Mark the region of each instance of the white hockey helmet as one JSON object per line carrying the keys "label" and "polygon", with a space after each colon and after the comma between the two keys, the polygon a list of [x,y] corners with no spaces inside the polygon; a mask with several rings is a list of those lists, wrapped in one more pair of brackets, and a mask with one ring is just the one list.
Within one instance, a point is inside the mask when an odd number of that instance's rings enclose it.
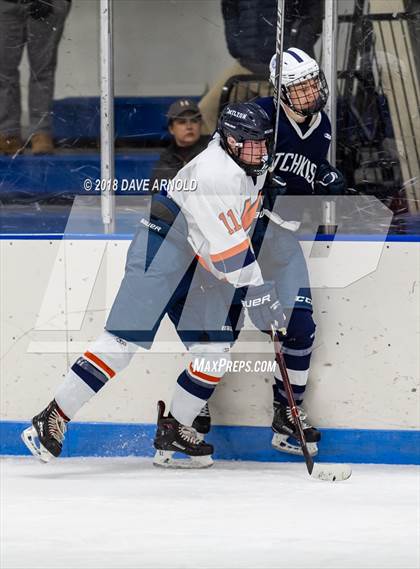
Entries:
{"label": "white hockey helmet", "polygon": [[[317,62],[303,51],[297,48],[292,47],[283,52],[283,64],[282,71],[281,92],[280,96],[283,102],[299,115],[306,116],[310,116],[320,111],[325,105],[328,99],[329,91],[325,77]],[[274,54],[270,62],[270,80],[274,87],[276,87],[276,54]],[[313,82],[312,93],[304,95],[298,93],[297,86],[309,81]]]}

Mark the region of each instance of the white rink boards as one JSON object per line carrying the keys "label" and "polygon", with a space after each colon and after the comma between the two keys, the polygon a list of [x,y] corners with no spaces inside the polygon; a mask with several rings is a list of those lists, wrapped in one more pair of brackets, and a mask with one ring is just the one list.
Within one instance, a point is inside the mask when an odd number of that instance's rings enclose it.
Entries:
{"label": "white rink boards", "polygon": [[[340,428],[410,430],[419,428],[419,350],[420,302],[419,298],[420,248],[417,242],[385,242],[377,269],[344,288],[314,289],[315,318],[318,326],[307,398],[312,420],[321,427]],[[1,280],[1,419],[10,421],[27,420],[47,402],[71,363],[103,329],[106,315],[121,279],[129,241],[20,239],[4,239],[0,242],[2,263]],[[155,421],[155,404],[158,398],[169,399],[177,376],[185,364],[184,350],[169,322],[164,321],[152,353],[139,352],[128,369],[82,410],[77,420],[131,423],[151,423]],[[233,373],[224,378],[213,399],[212,411],[214,424],[229,425],[269,426],[271,419],[271,374]],[[256,333],[252,346],[238,344],[234,349],[235,358],[272,359],[272,348],[263,335]],[[363,242],[334,242],[334,248],[351,248],[353,261],[359,266],[372,244]],[[305,254],[313,244],[304,241]]]}

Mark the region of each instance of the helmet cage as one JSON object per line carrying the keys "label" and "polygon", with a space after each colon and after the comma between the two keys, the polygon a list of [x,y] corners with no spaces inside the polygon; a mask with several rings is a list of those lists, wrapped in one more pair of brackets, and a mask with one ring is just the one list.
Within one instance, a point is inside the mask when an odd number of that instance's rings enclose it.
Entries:
{"label": "helmet cage", "polygon": [[[270,164],[270,160],[273,136],[271,132],[269,136],[262,138],[255,138],[239,137],[239,140],[233,133],[226,135],[226,139],[222,134],[223,146],[226,151],[231,157],[245,172],[248,176],[258,176],[264,173],[268,168]],[[258,141],[265,140],[267,148],[267,155],[263,155],[259,164],[254,164],[244,161],[241,157],[242,149],[246,141]],[[236,142],[235,146],[238,150],[238,153],[235,153],[232,147],[227,143],[227,136],[232,136]],[[251,154],[249,157],[252,161],[252,149]]]}
{"label": "helmet cage", "polygon": [[[329,93],[328,85],[323,72],[320,68],[315,71],[311,72],[295,80],[281,86],[281,100],[292,110],[298,115],[306,117],[312,116],[323,109],[328,99]],[[304,91],[299,92],[299,85],[313,80],[314,85],[310,99]]]}

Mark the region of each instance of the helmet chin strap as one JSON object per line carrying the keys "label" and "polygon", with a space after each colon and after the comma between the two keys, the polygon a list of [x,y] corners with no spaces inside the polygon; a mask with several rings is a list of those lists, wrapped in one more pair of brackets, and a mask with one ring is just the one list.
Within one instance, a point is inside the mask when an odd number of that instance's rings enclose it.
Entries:
{"label": "helmet chin strap", "polygon": [[296,122],[303,122],[305,121],[307,117],[297,112],[292,108],[289,105],[286,101],[282,100],[280,102],[287,115],[293,120]]}
{"label": "helmet chin strap", "polygon": [[296,122],[300,123],[305,121],[307,118],[307,116],[297,112],[292,108],[290,106],[283,102],[283,105],[285,109],[287,114]]}

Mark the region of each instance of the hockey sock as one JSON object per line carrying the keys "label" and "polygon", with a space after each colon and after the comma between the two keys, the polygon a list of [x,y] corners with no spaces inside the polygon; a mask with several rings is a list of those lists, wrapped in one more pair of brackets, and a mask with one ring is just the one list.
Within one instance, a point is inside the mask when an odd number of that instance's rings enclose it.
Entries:
{"label": "hockey sock", "polygon": [[[299,309],[295,309],[292,313],[287,330],[287,337],[283,343],[282,350],[296,404],[299,405],[303,402],[306,386],[308,379],[310,363],[316,327],[312,317],[312,313],[308,310]],[[288,405],[288,400],[278,365],[276,365],[275,375],[275,399],[284,405]]]}
{"label": "hockey sock", "polygon": [[218,378],[215,374],[211,375],[194,370],[191,363],[188,369],[181,373],[178,378],[171,406],[171,413],[182,425],[191,426],[195,418],[201,411],[207,401],[211,396],[214,390],[221,378],[222,374]]}
{"label": "hockey sock", "polygon": [[[275,401],[277,401],[285,405],[289,405],[283,382],[281,377],[277,377],[281,374],[277,366],[276,368],[275,375],[275,383],[276,387],[274,397]],[[306,370],[306,374],[305,385],[298,385],[294,383],[292,378],[294,370],[291,370],[288,368],[289,377],[291,381],[291,385],[294,396],[295,401],[297,405],[301,405],[303,401],[305,392],[307,379],[309,371],[310,370]]]}
{"label": "hockey sock", "polygon": [[221,343],[198,343],[189,347],[189,352],[194,358],[186,370],[182,372],[178,378],[170,410],[173,417],[182,424],[186,426],[191,426],[195,418],[201,411],[207,401],[211,396],[218,383],[223,376],[230,362],[229,344]]}
{"label": "hockey sock", "polygon": [[95,356],[95,365],[90,361],[89,357],[95,354],[86,353],[81,357],[79,357],[68,372],[64,381],[58,389],[55,396],[56,401],[59,406],[68,417],[73,418],[77,411],[99,391],[107,382],[111,378],[115,376],[115,372],[110,367],[108,373],[101,372],[97,362],[104,363],[100,359]]}
{"label": "hockey sock", "polygon": [[[300,405],[303,401],[309,373],[309,368],[311,353],[306,350],[293,349],[283,346],[284,357],[291,384],[292,389],[297,406]],[[288,405],[288,400],[278,365],[276,365],[275,373],[274,375],[276,387],[275,394],[275,399],[285,405]]]}
{"label": "hockey sock", "polygon": [[72,366],[68,372],[63,382],[59,387],[55,395],[55,399],[62,412],[71,420],[80,408],[105,386],[107,382],[128,365],[134,353],[135,349],[119,338],[105,331]]}

